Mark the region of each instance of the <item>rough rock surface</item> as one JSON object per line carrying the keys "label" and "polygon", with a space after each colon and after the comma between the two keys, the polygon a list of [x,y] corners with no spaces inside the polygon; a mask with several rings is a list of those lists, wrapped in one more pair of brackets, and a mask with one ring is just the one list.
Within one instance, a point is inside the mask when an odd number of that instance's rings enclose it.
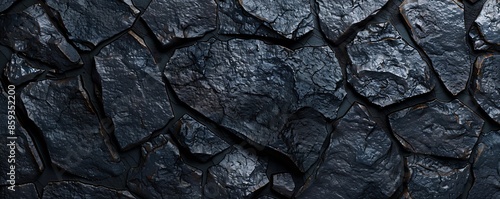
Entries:
{"label": "rough rock surface", "polygon": [[352,63],[348,69],[349,77],[348,81],[353,85],[357,92],[366,97],[372,102],[382,107],[396,103],[406,98],[429,92],[434,86],[430,78],[430,73],[426,63],[420,56],[416,50],[403,41],[400,35],[390,23],[381,23],[379,24],[369,25],[367,28],[359,32],[351,45],[347,47]]}
{"label": "rough rock surface", "polygon": [[119,143],[121,148],[127,148],[145,139],[154,131],[164,127],[173,116],[172,112],[160,70],[147,48],[143,46],[130,35],[126,35],[102,49],[99,54],[95,57],[96,67],[102,81],[102,96],[106,114],[113,120],[115,128],[115,135]]}
{"label": "rough rock surface", "polygon": [[43,70],[36,68],[33,63],[21,57],[16,54],[13,54],[9,63],[8,62],[5,71],[4,69],[4,74],[6,75],[10,82],[11,82],[16,85],[18,85],[22,83],[30,80],[34,78],[43,71]]}
{"label": "rough rock surface", "polygon": [[484,5],[478,17],[476,18],[475,23],[479,26],[480,30],[486,41],[493,44],[500,45],[500,4],[498,0],[487,0]]}
{"label": "rough rock surface", "polygon": [[454,100],[447,103],[443,103],[436,100],[428,103],[418,105],[414,107],[405,109],[389,115],[390,124],[397,138],[407,150],[417,153],[446,157],[464,159],[469,157],[480,133],[484,121],[458,100]]}
{"label": "rough rock surface", "polygon": [[500,123],[500,74],[498,70],[500,69],[500,55],[489,55],[487,56],[480,57],[476,63],[476,67],[478,71],[478,76],[475,82],[475,92],[474,97],[482,108],[486,111],[491,118]]}
{"label": "rough rock surface", "polygon": [[288,197],[291,197],[293,193],[295,186],[292,175],[288,173],[280,173],[282,174],[277,174],[273,175],[273,182],[272,189]]}
{"label": "rough rock surface", "polygon": [[246,12],[236,0],[229,0],[225,1],[218,1],[218,31],[221,34],[237,34],[252,35],[269,36],[270,34],[264,31],[262,27],[265,27],[264,22],[251,15]]}
{"label": "rough rock surface", "polygon": [[464,13],[462,4],[452,0],[438,0],[434,1],[420,0],[405,0],[401,6],[400,10],[411,30],[413,38],[422,48],[430,59],[435,70],[446,87],[451,93],[455,95],[464,90],[469,77],[472,64],[467,43],[465,38],[466,34],[464,19]]}
{"label": "rough rock surface", "polygon": [[62,198],[90,198],[103,199],[107,198],[112,199],[134,199],[136,198],[127,191],[123,191],[115,190],[100,186],[96,186],[79,182],[67,181],[61,182],[51,182],[44,188],[43,193],[43,199]]}
{"label": "rough rock surface", "polygon": [[39,198],[34,184],[30,183],[26,184],[16,185],[15,192],[8,190],[7,187],[1,187],[0,190],[0,197],[3,198],[28,199],[37,199]]}
{"label": "rough rock surface", "polygon": [[468,195],[472,198],[496,198],[500,197],[500,191],[498,188],[500,185],[499,178],[500,180],[500,168],[499,164],[500,160],[500,156],[498,155],[500,152],[500,132],[496,131],[491,131],[493,132],[485,133],[478,145],[476,155],[473,166],[474,179],[474,183]]}
{"label": "rough rock surface", "polygon": [[0,0],[0,12],[1,12],[9,8],[16,0]]}

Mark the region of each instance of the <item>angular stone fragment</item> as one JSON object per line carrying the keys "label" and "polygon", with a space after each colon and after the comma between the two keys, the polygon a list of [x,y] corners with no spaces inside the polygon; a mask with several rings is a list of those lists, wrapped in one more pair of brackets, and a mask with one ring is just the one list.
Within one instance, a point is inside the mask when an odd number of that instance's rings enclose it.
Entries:
{"label": "angular stone fragment", "polygon": [[465,162],[453,161],[447,161],[441,160],[419,155],[412,155],[407,158],[407,163],[411,176],[408,183],[408,191],[412,198],[458,198],[462,194],[469,177],[470,165]]}
{"label": "angular stone fragment", "polygon": [[497,0],[487,0],[484,5],[479,15],[474,22],[479,26],[479,28],[486,41],[493,44],[500,45],[500,2]]}
{"label": "angular stone fragment", "polygon": [[372,102],[382,107],[393,104],[410,97],[429,92],[434,86],[430,77],[430,73],[426,63],[415,49],[403,41],[400,35],[390,23],[380,23],[371,25],[359,32],[353,42],[347,48],[352,64],[347,68],[348,74],[348,80],[354,87],[357,92],[366,97]]}
{"label": "angular stone fragment", "polygon": [[301,108],[306,106],[314,108],[329,118],[335,118],[340,104],[345,94],[342,84],[342,73],[332,51],[327,47],[306,47],[293,51],[274,45],[268,45],[261,41],[234,39],[226,42],[218,41],[200,42],[192,46],[176,50],[165,70],[166,75],[180,99],[209,118],[228,128],[235,130],[250,139],[264,145],[276,141],[278,133],[286,121],[286,116]]}
{"label": "angular stone fragment", "polygon": [[121,148],[128,148],[147,138],[154,131],[164,127],[171,118],[173,118],[173,114],[166,91],[161,72],[146,47],[142,46],[131,35],[124,35],[124,36],[103,48],[95,58],[96,66],[102,82],[102,97],[106,114],[113,120],[115,128],[115,135]]}
{"label": "angular stone fragment", "polygon": [[355,104],[343,118],[339,122],[332,135],[331,142],[329,147],[326,152],[324,161],[318,170],[316,179],[308,189],[297,198],[311,199],[324,198],[390,198],[402,183],[403,171],[403,162],[401,156],[389,137],[370,117],[364,106]]}
{"label": "angular stone fragment", "polygon": [[160,42],[165,45],[169,43],[176,38],[191,38],[200,37],[209,32],[216,29],[217,12],[216,11],[217,6],[214,0],[152,0],[149,6],[142,16],[142,17],[149,26]]}
{"label": "angular stone fragment", "polygon": [[347,1],[341,0],[316,0],[319,5],[319,20],[321,28],[327,38],[333,41],[337,41],[342,34],[344,34],[347,29],[353,25],[358,23],[370,16],[376,14],[387,2],[387,0],[370,0],[372,1],[356,0]]}
{"label": "angular stone fragment", "polygon": [[38,69],[36,66],[27,60],[15,54],[13,54],[11,58],[10,62],[7,63],[7,66],[4,72],[9,80],[11,82],[16,85],[18,85],[24,82],[28,81],[32,79],[43,72],[43,70]]}
{"label": "angular stone fragment", "polygon": [[475,64],[478,72],[476,81],[475,82],[475,88],[474,97],[482,108],[486,111],[487,114],[497,122],[500,123],[500,63],[500,55],[486,55],[478,58],[476,64]]}
{"label": "angular stone fragment", "polygon": [[500,198],[500,192],[499,188],[500,184],[500,155],[500,132],[496,131],[485,133],[477,147],[476,156],[473,165],[474,179],[475,177],[474,183],[469,193],[469,197],[478,199],[483,198]]}
{"label": "angular stone fragment", "polygon": [[464,21],[464,16],[463,5],[457,1],[449,0],[438,0],[434,1],[420,0],[405,0],[400,8],[401,12],[407,23],[410,26],[413,38],[419,46],[421,46],[430,59],[435,70],[447,89],[454,95],[465,89],[469,77],[472,64],[466,40],[466,33]]}
{"label": "angular stone fragment", "polygon": [[279,173],[281,174],[276,174],[272,176],[273,178],[273,182],[272,189],[288,197],[291,197],[295,188],[295,185],[291,174],[289,173]]}
{"label": "angular stone fragment", "polygon": [[68,172],[89,179],[96,180],[118,175],[126,171],[123,163],[114,161],[101,135],[101,131],[98,119],[88,106],[84,96],[83,89],[79,84],[79,79],[74,77],[66,79],[54,81],[46,80],[38,82],[32,82],[24,88],[21,94],[22,99],[29,117],[34,121],[43,133],[53,163]]}
{"label": "angular stone fragment", "polygon": [[77,51],[68,43],[64,37],[49,20],[49,16],[45,13],[40,4],[35,4],[22,12],[4,15],[0,15],[0,44],[11,47],[16,53],[21,53],[27,57],[38,60],[46,64],[51,68],[61,72],[79,67],[80,57]]}
{"label": "angular stone fragment", "polygon": [[8,187],[1,187],[0,190],[0,198],[11,199],[39,199],[35,185],[31,183],[29,183],[27,184],[16,185],[14,188],[15,191],[9,190]]}
{"label": "angular stone fragment", "polygon": [[0,12],[1,12],[9,8],[16,0],[0,0]]}
{"label": "angular stone fragment", "polygon": [[397,138],[406,149],[416,153],[447,157],[464,159],[469,157],[480,133],[484,121],[458,100],[454,100],[447,103],[442,103],[437,100],[402,110],[389,115],[389,119],[391,127]]}
{"label": "angular stone fragment", "polygon": [[245,10],[254,16],[266,22],[265,24],[283,36],[289,39],[293,39],[298,38],[311,31],[314,26],[313,19],[313,15],[311,11],[310,1],[306,0],[273,1],[266,0],[240,0],[239,2]]}
{"label": "angular stone fragment", "polygon": [[42,199],[65,198],[84,198],[107,199],[136,199],[129,191],[124,191],[116,190],[108,188],[101,186],[96,186],[79,182],[69,181],[64,181],[60,182],[51,182],[44,188],[43,195]]}
{"label": "angular stone fragment", "polygon": [[71,40],[79,45],[77,46],[82,50],[88,50],[88,48],[92,48],[107,39],[123,31],[132,25],[136,17],[132,9],[127,4],[120,0],[91,0],[69,1],[47,0],[46,2],[48,6],[55,10],[62,20],[61,22],[68,32],[68,35]]}
{"label": "angular stone fragment", "polygon": [[218,2],[218,32],[221,34],[234,34],[257,35],[261,36],[272,37],[267,32],[263,30],[263,27],[266,27],[263,21],[259,20],[246,12],[236,0],[224,0]]}

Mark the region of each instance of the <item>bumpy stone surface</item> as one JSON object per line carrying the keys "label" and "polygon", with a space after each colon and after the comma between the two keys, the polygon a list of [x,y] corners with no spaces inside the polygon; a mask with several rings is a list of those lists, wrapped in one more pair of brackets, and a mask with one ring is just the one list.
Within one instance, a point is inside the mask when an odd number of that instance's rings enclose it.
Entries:
{"label": "bumpy stone surface", "polygon": [[16,0],[0,0],[0,12],[1,12],[9,8]]}
{"label": "bumpy stone surface", "polygon": [[299,37],[309,32],[313,29],[313,17],[309,0],[274,1],[264,0],[240,0],[239,2],[245,10],[254,16],[266,22],[265,24],[283,36],[290,39]]}
{"label": "bumpy stone surface", "polygon": [[43,199],[61,198],[88,198],[103,199],[107,198],[112,199],[134,199],[136,198],[127,191],[122,191],[106,188],[102,186],[95,186],[93,185],[70,181],[65,181],[61,182],[52,182],[47,185],[44,189],[43,194]]}
{"label": "bumpy stone surface", "polygon": [[386,106],[400,101],[406,98],[429,92],[433,87],[427,65],[415,49],[404,42],[399,34],[390,23],[382,23],[378,24],[370,25],[365,29],[360,31],[350,46],[347,47],[352,63],[348,69],[348,81],[353,85],[357,92],[366,97],[372,102],[381,106]]}
{"label": "bumpy stone surface", "polygon": [[293,193],[295,186],[293,179],[291,174],[287,173],[280,173],[282,174],[277,174],[273,175],[273,182],[272,189],[288,197],[291,197]]}
{"label": "bumpy stone surface", "polygon": [[214,0],[153,0],[142,17],[150,27],[162,44],[168,44],[173,38],[187,38],[200,37],[210,31],[215,30],[216,26],[216,4]]}
{"label": "bumpy stone surface", "polygon": [[125,172],[125,166],[119,162],[115,162],[111,159],[111,155],[101,136],[99,122],[96,116],[86,104],[78,78],[69,78],[62,80],[55,81],[47,80],[30,83],[22,92],[22,99],[26,108],[28,115],[38,126],[43,133],[53,163],[70,173],[90,179],[102,179]]}
{"label": "bumpy stone surface", "polygon": [[418,153],[455,158],[468,158],[477,140],[484,121],[481,119],[468,108],[456,99],[447,103],[443,103],[436,100],[428,103],[418,105],[414,107],[405,109],[389,115],[390,124],[397,138],[407,150]]}
{"label": "bumpy stone surface", "polygon": [[101,42],[130,27],[135,20],[136,16],[126,3],[120,0],[95,0],[73,1],[69,1],[47,0],[46,3],[49,6],[59,14],[71,40],[76,43],[81,44],[77,46],[83,50],[88,50],[88,47],[92,48]]}
{"label": "bumpy stone surface", "polygon": [[483,36],[487,42],[495,44],[500,46],[500,2],[497,0],[487,0],[483,6],[482,10],[479,15],[476,19],[475,22],[479,27]]}
{"label": "bumpy stone surface", "polygon": [[218,32],[221,34],[238,34],[253,35],[268,36],[262,27],[266,27],[263,21],[259,20],[251,15],[246,13],[239,3],[235,0],[229,0],[225,1],[219,1],[218,4]]}
{"label": "bumpy stone surface", "polygon": [[7,63],[7,67],[6,67],[5,71],[4,71],[10,82],[14,83],[14,84],[18,85],[34,78],[43,71],[43,70],[36,68],[32,63],[21,57],[15,54],[13,54],[9,63]]}
{"label": "bumpy stone surface", "polygon": [[420,0],[405,0],[400,9],[408,25],[410,26],[413,38],[422,48],[429,57],[434,68],[448,90],[455,95],[464,90],[469,77],[472,64],[469,56],[467,44],[465,37],[466,33],[464,22],[464,13],[462,4],[452,0],[438,0],[434,1]]}
{"label": "bumpy stone surface", "polygon": [[475,90],[474,97],[478,102],[481,107],[486,111],[491,118],[500,123],[500,75],[499,71],[500,67],[500,55],[490,55],[486,56],[480,57],[476,63],[476,67],[478,71],[478,76],[475,82]]}
{"label": "bumpy stone surface", "polygon": [[387,2],[387,0],[374,0],[370,1],[358,0],[347,1],[339,0],[316,0],[319,5],[319,17],[320,25],[322,30],[325,34],[328,39],[335,41],[350,27],[354,24],[358,23],[370,16],[376,14]]}
{"label": "bumpy stone surface", "polygon": [[395,146],[387,135],[375,122],[371,120],[369,114],[362,105],[355,104],[343,118],[339,122],[333,133],[330,145],[326,152],[324,161],[318,170],[316,179],[312,184],[299,198],[309,199],[326,198],[388,198],[393,195],[397,188],[402,184],[403,166],[402,158]]}
{"label": "bumpy stone surface", "polygon": [[419,155],[412,155],[407,158],[407,163],[411,176],[409,180],[408,187],[409,195],[413,198],[459,198],[465,188],[469,175],[470,166],[466,162],[448,161],[441,160]]}
{"label": "bumpy stone surface", "polygon": [[8,190],[7,187],[1,187],[0,190],[0,198],[5,198],[5,199],[9,198],[22,199],[37,199],[39,198],[34,184],[30,183],[27,184],[17,185],[16,184],[15,191]]}
{"label": "bumpy stone surface", "polygon": [[176,50],[165,70],[166,75],[181,100],[213,120],[229,128],[237,131],[247,137],[261,144],[271,143],[277,139],[277,133],[282,127],[286,120],[286,115],[305,106],[310,106],[316,109],[329,118],[335,118],[338,107],[345,94],[341,83],[342,81],[340,68],[335,60],[333,52],[328,47],[305,47],[292,52],[284,48],[259,41],[234,39],[226,42],[218,41],[200,42],[192,46]]}
{"label": "bumpy stone surface", "polygon": [[0,44],[11,47],[15,51],[33,59],[35,59],[45,63],[51,68],[62,72],[79,67],[80,56],[76,50],[68,43],[64,37],[54,26],[49,20],[49,18],[40,5],[36,4],[21,12],[0,16]]}
{"label": "bumpy stone surface", "polygon": [[146,47],[142,46],[131,35],[126,35],[102,49],[99,54],[95,57],[97,71],[101,77],[102,83],[102,94],[104,106],[107,115],[112,118],[115,126],[115,135],[119,143],[122,148],[127,148],[147,138],[152,132],[165,126],[169,120],[173,117],[165,86],[161,76],[162,74]]}
{"label": "bumpy stone surface", "polygon": [[500,156],[497,154],[500,154],[500,132],[494,131],[485,134],[482,139],[478,145],[476,155],[473,166],[474,178],[475,178],[474,183],[469,193],[470,198],[500,198],[500,191],[498,188],[500,185],[500,166],[499,164],[500,160]]}

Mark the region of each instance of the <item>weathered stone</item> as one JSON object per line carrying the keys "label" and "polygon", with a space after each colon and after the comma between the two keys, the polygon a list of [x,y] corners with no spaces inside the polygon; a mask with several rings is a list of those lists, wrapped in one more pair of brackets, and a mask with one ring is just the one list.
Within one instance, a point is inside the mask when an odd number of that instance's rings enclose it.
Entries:
{"label": "weathered stone", "polygon": [[407,158],[407,163],[411,176],[408,183],[408,189],[409,195],[413,198],[459,198],[465,188],[469,175],[470,166],[466,162],[452,161],[446,161],[419,155],[412,155]]}
{"label": "weathered stone", "polygon": [[263,27],[265,27],[264,22],[250,15],[246,12],[244,10],[238,2],[237,0],[224,0],[218,2],[218,33],[223,34],[233,34],[256,35],[269,37],[273,37],[268,32],[263,30]]}
{"label": "weathered stone", "polygon": [[390,23],[380,23],[371,25],[359,32],[353,42],[347,48],[352,63],[348,68],[348,80],[357,92],[366,97],[372,102],[382,107],[396,103],[406,98],[429,92],[434,87],[427,65],[416,50],[403,41],[400,35]]}
{"label": "weathered stone", "polygon": [[291,197],[295,188],[295,186],[292,175],[289,173],[282,173],[278,174],[272,175],[273,181],[272,189],[285,196],[290,197]]}
{"label": "weathered stone", "polygon": [[131,35],[124,35],[124,36],[103,48],[95,58],[96,66],[97,70],[101,77],[102,85],[102,96],[106,114],[113,120],[115,128],[115,135],[121,148],[128,148],[139,143],[149,137],[153,131],[157,130],[165,126],[169,120],[173,118],[173,114],[166,91],[165,85],[162,79],[162,75],[153,58],[146,47],[142,46]]}
{"label": "weathered stone", "polygon": [[200,42],[192,46],[176,50],[165,70],[166,75],[180,99],[212,120],[238,132],[250,139],[264,145],[276,141],[278,133],[286,121],[286,116],[305,106],[313,107],[329,118],[335,118],[340,104],[345,94],[342,84],[342,75],[333,53],[328,47],[306,47],[293,51],[274,45],[268,45],[260,41],[234,39],[226,42],[218,41]]}
{"label": "weathered stone", "polygon": [[130,190],[144,198],[202,198],[202,191],[201,187],[202,183],[202,172],[187,165],[183,161],[176,146],[166,137],[161,135],[150,142],[145,143],[142,148],[144,163],[137,168],[132,169],[129,174],[128,181],[128,186]]}
{"label": "weathered stone", "polygon": [[127,4],[120,0],[93,0],[69,1],[47,0],[46,2],[48,6],[55,10],[62,20],[61,22],[68,32],[68,35],[71,40],[79,45],[77,46],[82,50],[88,50],[88,48],[92,48],[107,39],[123,31],[132,25],[136,17],[132,9]]}
{"label": "weathered stone", "polygon": [[12,54],[11,60],[7,64],[7,66],[4,72],[9,80],[11,82],[16,85],[18,85],[22,83],[30,80],[34,78],[38,75],[42,73],[44,71],[35,67],[32,63],[25,59],[15,54]]}
{"label": "weathered stone", "polygon": [[142,16],[142,17],[162,44],[167,44],[176,38],[191,38],[200,37],[209,32],[216,29],[217,12],[216,11],[217,6],[214,0],[152,0],[152,2]]}
{"label": "weathered stone", "polygon": [[81,198],[104,199],[136,199],[130,192],[117,190],[112,189],[101,186],[96,186],[79,182],[67,181],[63,181],[61,182],[51,182],[44,188],[43,195],[42,199],[65,198]]}
{"label": "weathered stone", "polygon": [[16,0],[0,0],[0,12],[1,12],[9,8]]}
{"label": "weathered stone", "polygon": [[474,22],[479,26],[479,28],[486,41],[493,44],[500,45],[500,4],[498,0],[487,0],[484,5],[479,15]]}
{"label": "weathered stone", "polygon": [[358,23],[362,21],[368,17],[377,13],[387,2],[387,0],[374,0],[370,1],[358,0],[347,1],[339,0],[317,0],[319,7],[319,19],[321,28],[327,38],[333,41],[337,41],[342,34],[344,34],[347,29],[353,25]]}
{"label": "weathered stone", "polygon": [[475,84],[475,90],[474,97],[482,108],[486,111],[487,114],[497,122],[500,123],[500,71],[499,73],[500,65],[500,55],[489,55],[487,56],[479,57],[476,63],[476,67],[478,71],[478,75]]}
{"label": "weathered stone", "polygon": [[26,86],[21,94],[22,99],[29,117],[34,121],[43,133],[53,163],[66,171],[79,176],[96,180],[118,175],[125,172],[125,166],[120,162],[115,162],[112,158],[107,146],[103,140],[98,119],[88,106],[78,78],[70,78],[62,80],[54,81],[46,80],[38,82],[32,82]]}
{"label": "weathered stone", "polygon": [[478,26],[477,25],[473,25],[470,30],[469,32],[469,36],[474,43],[473,42],[473,46],[474,50],[487,50],[492,47],[492,45],[486,42],[483,35],[481,34]]}
{"label": "weathered stone", "polygon": [[406,149],[416,153],[419,153],[438,156],[464,159],[469,157],[480,133],[484,121],[458,100],[454,100],[447,103],[442,103],[437,100],[402,110],[389,115],[390,124],[397,138]]}
{"label": "weathered stone", "polygon": [[34,184],[30,183],[26,184],[18,185],[16,185],[14,189],[15,191],[10,190],[6,187],[1,187],[0,190],[0,198],[11,199],[9,198],[15,199],[37,199],[39,198]]}
{"label": "weathered stone", "polygon": [[438,0],[434,1],[420,0],[405,0],[400,8],[401,12],[407,23],[410,26],[413,38],[419,46],[421,46],[430,59],[435,70],[447,89],[454,95],[465,89],[470,74],[470,70],[472,63],[466,40],[466,33],[464,21],[464,16],[463,5],[457,1],[449,0]]}
{"label": "weathered stone", "polygon": [[246,11],[256,17],[266,22],[265,25],[271,28],[283,36],[289,39],[295,39],[300,37],[314,29],[313,17],[309,0],[274,1],[264,0],[240,0],[239,2]]}
{"label": "weathered stone", "polygon": [[473,171],[475,180],[471,189],[469,193],[469,198],[479,199],[482,198],[500,198],[500,191],[498,188],[500,185],[500,163],[500,156],[497,154],[500,154],[500,132],[496,131],[485,133],[477,147],[476,156],[473,165]]}
{"label": "weathered stone", "polygon": [[297,198],[313,199],[322,198],[387,198],[391,197],[402,183],[403,171],[403,163],[402,158],[395,146],[391,141],[388,135],[373,121],[364,106],[355,104],[343,118],[339,122],[332,135],[331,142],[329,147],[326,152],[324,161],[318,170],[316,179],[308,189]]}
{"label": "weathered stone", "polygon": [[46,63],[48,66],[61,72],[79,67],[80,57],[78,53],[66,40],[62,34],[58,32],[54,25],[50,22],[49,17],[43,10],[39,4],[35,4],[22,12],[4,15],[0,16],[0,44],[11,47],[15,51],[33,59]]}

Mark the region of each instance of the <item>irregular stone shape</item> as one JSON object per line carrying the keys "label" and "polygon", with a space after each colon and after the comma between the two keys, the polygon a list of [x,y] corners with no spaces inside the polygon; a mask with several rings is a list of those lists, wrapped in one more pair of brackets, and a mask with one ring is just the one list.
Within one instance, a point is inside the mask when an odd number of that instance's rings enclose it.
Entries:
{"label": "irregular stone shape", "polygon": [[473,165],[474,178],[475,178],[473,185],[469,193],[469,197],[478,199],[483,198],[500,198],[500,191],[498,188],[500,185],[500,163],[500,156],[497,154],[500,154],[500,132],[496,131],[485,133],[477,147],[476,156]]}
{"label": "irregular stone shape", "polygon": [[342,34],[344,34],[347,29],[353,25],[358,23],[370,16],[376,14],[387,2],[387,0],[374,0],[370,1],[358,0],[345,1],[341,0],[316,0],[319,5],[319,20],[321,28],[327,38],[333,41],[337,41]]}
{"label": "irregular stone shape", "polygon": [[0,44],[11,47],[15,51],[33,59],[35,59],[45,63],[51,68],[62,72],[79,67],[80,57],[78,53],[66,40],[62,34],[58,32],[54,25],[50,22],[49,17],[43,10],[43,9],[39,4],[35,4],[22,12],[4,15],[0,16]]}
{"label": "irregular stone shape", "polygon": [[498,0],[487,0],[484,5],[479,15],[476,19],[475,22],[479,27],[482,34],[487,42],[495,44],[500,46],[500,4]]}
{"label": "irregular stone shape", "polygon": [[264,0],[240,0],[239,2],[245,10],[254,16],[266,22],[265,24],[283,36],[289,39],[295,39],[300,37],[314,29],[313,17],[309,0],[274,1]]}
{"label": "irregular stone shape", "polygon": [[220,194],[220,196],[216,198],[243,198],[249,196],[250,194],[266,185],[270,181],[266,175],[267,163],[261,159],[251,150],[244,149],[235,144],[235,148],[229,153],[225,157],[221,162],[209,168],[208,173],[208,177],[212,179],[211,184],[217,186],[227,190],[218,194]]}
{"label": "irregular stone shape", "polygon": [[123,31],[131,26],[135,20],[136,16],[126,3],[120,0],[92,0],[70,1],[47,0],[46,3],[60,16],[71,40],[79,45],[77,46],[82,50],[90,50],[86,47],[92,48],[107,39]]}
{"label": "irregular stone shape", "polygon": [[235,34],[254,35],[263,36],[271,38],[280,36],[277,34],[272,34],[272,31],[268,31],[266,26],[265,26],[264,22],[251,15],[246,12],[236,0],[227,0],[222,1],[218,1],[218,34]]}
{"label": "irregular stone shape", "polygon": [[447,103],[443,103],[435,100],[430,102],[396,112],[389,115],[389,119],[391,127],[397,138],[406,149],[416,153],[419,153],[438,156],[464,159],[469,157],[480,133],[484,121],[458,100],[454,100]]}
{"label": "irregular stone shape", "polygon": [[165,74],[181,100],[214,121],[228,128],[235,130],[251,140],[264,145],[276,141],[278,133],[285,123],[287,115],[305,106],[313,107],[329,118],[335,118],[340,104],[345,94],[342,83],[342,73],[332,51],[327,47],[306,47],[293,51],[274,45],[268,45],[261,41],[234,39],[226,42],[218,41],[200,42],[192,46],[177,49],[165,69]]}
{"label": "irregular stone shape", "polygon": [[0,0],[0,12],[1,12],[9,8],[16,0]]}
{"label": "irregular stone shape", "polygon": [[466,40],[466,32],[464,22],[464,13],[462,4],[452,0],[438,0],[434,1],[420,0],[405,0],[400,8],[401,12],[407,23],[410,26],[413,38],[419,46],[421,46],[430,59],[435,70],[447,89],[454,95],[465,89],[470,73],[470,68],[472,64]]}
{"label": "irregular stone shape", "polygon": [[401,36],[390,23],[371,24],[365,29],[359,32],[353,42],[347,48],[352,64],[347,68],[348,74],[348,80],[357,92],[366,97],[372,102],[382,107],[399,102],[410,97],[429,92],[435,86],[430,78],[430,73],[426,63],[415,49],[402,40]]}
{"label": "irregular stone shape", "polygon": [[53,163],[68,172],[92,180],[104,179],[109,177],[118,175],[126,171],[123,163],[114,161],[101,135],[101,131],[98,119],[88,106],[84,96],[85,95],[78,78],[72,77],[67,79],[55,81],[46,80],[38,82],[33,82],[27,85],[23,90],[21,94],[22,99],[29,117],[34,121],[43,133]]}
{"label": "irregular stone shape", "polygon": [[211,157],[217,154],[230,147],[230,145],[226,142],[214,134],[209,128],[198,122],[194,119],[188,115],[184,115],[178,122],[176,126],[181,127],[174,133],[178,138],[179,143],[184,147],[190,149],[188,150],[202,161],[207,161]]}
{"label": "irregular stone shape", "polygon": [[217,12],[216,11],[217,6],[214,0],[152,0],[149,6],[142,16],[142,17],[162,44],[168,44],[175,38],[191,38],[200,37],[209,32],[216,29]]}
{"label": "irregular stone shape", "polygon": [[272,189],[278,192],[279,193],[284,195],[288,197],[291,197],[293,193],[295,186],[292,175],[289,173],[282,173],[278,174],[272,175],[273,181]]}
{"label": "irregular stone shape", "polygon": [[10,190],[6,187],[1,187],[0,190],[0,197],[5,199],[9,198],[24,199],[39,199],[35,185],[31,183],[27,183],[29,184],[16,185],[15,187],[15,191]]}
{"label": "irregular stone shape", "polygon": [[126,149],[146,139],[152,132],[165,126],[169,120],[173,118],[173,114],[159,68],[155,63],[153,58],[146,47],[142,46],[131,35],[125,35],[102,49],[99,54],[95,57],[96,68],[101,77],[102,85],[102,95],[105,111],[108,116],[112,118],[115,128],[115,135],[121,148]]}
{"label": "irregular stone shape", "polygon": [[11,83],[17,85],[35,78],[35,77],[43,72],[43,70],[41,70],[33,66],[32,63],[25,59],[15,54],[12,54],[11,60],[7,64],[7,66],[4,72]]}
{"label": "irregular stone shape", "polygon": [[325,154],[325,158],[323,163],[318,170],[316,179],[308,189],[297,198],[313,199],[322,198],[390,198],[402,183],[403,173],[403,162],[399,151],[391,141],[390,137],[372,120],[364,106],[358,104],[354,104],[349,111],[339,122],[332,135],[331,142]]}
{"label": "irregular stone shape", "polygon": [[499,71],[500,67],[500,55],[490,55],[486,56],[480,57],[476,63],[476,67],[478,71],[478,75],[475,84],[475,88],[474,97],[482,108],[486,111],[487,114],[497,122],[500,123],[500,75]]}
{"label": "irregular stone shape", "polygon": [[486,42],[483,35],[481,34],[478,26],[477,25],[473,25],[470,30],[469,32],[469,36],[474,43],[473,46],[475,51],[476,50],[487,50],[491,48],[492,46],[492,45]]}
{"label": "irregular stone shape", "polygon": [[127,183],[130,190],[144,198],[202,198],[202,172],[187,165],[183,161],[176,146],[169,140],[170,138],[161,135],[150,142],[145,143],[142,148],[142,156],[145,161],[137,168],[133,168],[129,173]]}
{"label": "irregular stone shape", "polygon": [[470,165],[465,162],[441,160],[419,155],[412,155],[407,158],[407,163],[411,176],[408,183],[408,191],[411,198],[458,198],[462,194],[469,176]]}
{"label": "irregular stone shape", "polygon": [[63,198],[78,198],[113,199],[136,199],[130,192],[126,191],[121,191],[108,188],[101,186],[96,186],[79,182],[67,181],[63,181],[61,182],[49,182],[47,186],[45,186],[43,193],[43,199]]}

